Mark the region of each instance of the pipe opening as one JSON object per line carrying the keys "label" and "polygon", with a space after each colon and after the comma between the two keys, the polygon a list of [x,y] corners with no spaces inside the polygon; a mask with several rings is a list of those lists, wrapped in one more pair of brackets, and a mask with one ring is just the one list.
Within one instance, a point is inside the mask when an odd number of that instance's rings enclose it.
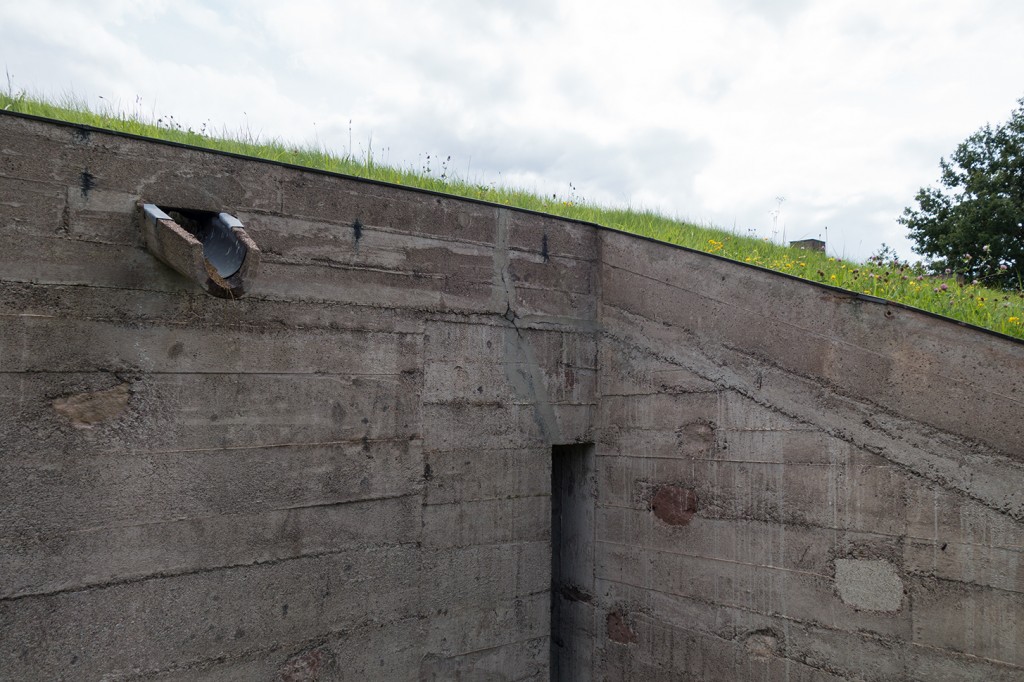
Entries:
{"label": "pipe opening", "polygon": [[141,204],[142,224],[148,249],[159,259],[184,275],[194,280],[212,295],[228,298],[236,298],[244,294],[247,284],[255,275],[260,255],[258,247],[246,233],[241,222],[230,213],[173,207],[161,207],[154,204]]}
{"label": "pipe opening", "polygon": [[233,227],[243,228],[242,222],[228,213],[171,208],[164,209],[164,211],[177,223],[201,242],[205,259],[214,267],[219,276],[226,279],[236,274],[240,269],[248,250],[246,246],[233,232]]}

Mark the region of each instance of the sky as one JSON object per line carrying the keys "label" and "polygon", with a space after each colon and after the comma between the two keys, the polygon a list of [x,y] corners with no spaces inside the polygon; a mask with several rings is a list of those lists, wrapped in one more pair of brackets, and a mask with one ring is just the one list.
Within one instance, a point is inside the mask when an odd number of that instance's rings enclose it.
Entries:
{"label": "sky", "polygon": [[831,255],[864,260],[886,243],[904,258],[917,259],[897,218],[922,186],[938,182],[940,160],[980,126],[1006,121],[1024,93],[1024,4],[1016,0],[694,0],[611,2],[600,0],[372,0],[252,0],[241,2],[178,0],[5,1],[0,3],[0,65],[6,68],[7,87],[49,97],[72,93],[89,104],[175,120],[183,124],[320,146],[404,166],[439,173],[446,157],[448,172],[473,182],[506,184],[577,200],[655,210],[695,222],[777,240],[826,237]]}

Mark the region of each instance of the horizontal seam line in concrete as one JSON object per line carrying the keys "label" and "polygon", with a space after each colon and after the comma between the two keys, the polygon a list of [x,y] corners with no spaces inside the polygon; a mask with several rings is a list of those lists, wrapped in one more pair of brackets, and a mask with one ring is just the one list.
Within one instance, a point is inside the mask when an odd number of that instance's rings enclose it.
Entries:
{"label": "horizontal seam line in concrete", "polygon": [[[261,265],[265,263],[275,265],[293,267],[323,267],[331,269],[359,272],[367,272],[394,275],[416,279],[425,279],[444,280],[450,277],[451,273],[392,269],[362,266],[323,259],[304,262],[293,262],[271,258],[261,258]],[[467,284],[490,285],[490,281],[485,279],[476,280],[464,279]]]}
{"label": "horizontal seam line in concrete", "polygon": [[401,378],[405,376],[405,372],[363,373],[318,371],[298,372],[242,371],[178,371],[123,369],[110,370],[106,369],[69,369],[61,370],[39,369],[28,369],[24,370],[0,370],[0,375],[15,375],[38,374],[44,375],[55,374],[77,375],[90,374],[109,376],[114,375],[122,375],[129,376],[139,372],[148,376],[248,376],[257,377],[261,376],[274,377],[321,377],[334,380],[346,378],[358,379],[363,378]]}
{"label": "horizontal seam line in concrete", "polygon": [[446,661],[453,660],[482,652],[498,650],[504,648],[546,639],[550,636],[545,634],[523,639],[480,648],[468,651],[456,653],[442,658],[439,656],[437,660]]}
{"label": "horizontal seam line in concrete", "polygon": [[[451,501],[436,502],[424,501],[423,507],[430,507],[453,506],[472,503],[497,502],[524,500],[545,499],[550,497],[550,493],[544,493],[521,495],[510,495],[501,497],[479,498],[461,498]],[[429,489],[424,495],[429,498],[430,494]]]}
{"label": "horizontal seam line in concrete", "polygon": [[[800,526],[827,531],[838,531],[889,539],[897,539],[901,538],[920,542],[920,546],[936,546],[944,541],[935,538],[918,536],[902,533],[896,535],[866,530],[860,530],[820,526],[809,524],[802,524]],[[790,528],[792,524],[740,517],[701,516],[695,518],[711,522],[716,521],[730,523],[743,523],[758,524],[769,526],[766,532],[780,531]],[[996,550],[1014,553],[1024,553],[1024,546],[1018,545],[987,544],[964,542],[953,540],[946,540],[947,544],[962,547],[976,548],[986,550]],[[595,507],[599,510],[617,510],[631,512],[641,516],[647,516],[651,513],[649,509],[630,506],[607,504],[602,503]]]}
{"label": "horizontal seam line in concrete", "polygon": [[[804,521],[797,521],[775,522],[758,518],[752,518],[736,516],[709,516],[697,515],[693,518],[714,521],[746,521],[757,523],[773,524],[790,528],[804,528],[853,533],[860,535],[873,535],[886,538],[899,538],[903,535],[894,535],[863,529],[826,526]],[[599,504],[597,509],[618,509],[646,513],[650,513],[649,509],[621,505],[605,504]]]}
{"label": "horizontal seam line in concrete", "polygon": [[670,399],[685,396],[702,396],[715,395],[723,391],[718,388],[698,390],[691,390],[665,391],[646,393],[602,393],[601,398],[608,398],[639,399],[646,398],[665,398]]}
{"label": "horizontal seam line in concrete", "polygon": [[[787,621],[824,630],[860,636],[881,641],[894,641],[884,636],[868,633],[862,630],[842,630],[830,627],[818,621],[801,619],[776,612],[761,611],[735,603],[720,602],[709,599],[682,594],[649,586],[638,585],[608,576],[595,575],[595,580],[620,585],[640,591],[647,591],[700,604],[726,608],[767,617],[776,618]],[[674,627],[686,628],[671,621],[658,619]],[[699,630],[696,632],[706,632],[713,635],[714,633]]]}
{"label": "horizontal seam line in concrete", "polygon": [[[532,408],[537,405],[537,401],[523,402],[497,399],[489,400],[473,400],[470,393],[467,397],[448,400],[423,400],[421,404],[426,407],[497,407]],[[551,401],[544,401],[552,407],[596,407],[601,403],[594,402]],[[432,389],[425,389],[426,392]]]}
{"label": "horizontal seam line in concrete", "polygon": [[325,441],[306,441],[279,443],[256,444],[164,450],[132,450],[102,451],[95,454],[99,456],[106,457],[123,456],[142,456],[230,451],[272,449],[298,447],[322,447],[336,445],[359,445],[365,443],[380,443],[403,442],[415,443],[419,440],[400,436],[370,439],[357,438]]}
{"label": "horizontal seam line in concrete", "polygon": [[762,568],[795,573],[820,578],[829,579],[828,575],[815,572],[766,564],[756,564],[738,560],[674,551],[645,545],[616,542],[597,538],[595,542],[603,544],[621,547],[634,548],[672,555],[691,558],[704,559],[714,562],[731,564],[756,568]]}
{"label": "horizontal seam line in concrete", "polygon": [[946,540],[944,541],[940,538],[916,536],[904,533],[903,537],[907,540],[917,541],[926,546],[936,546],[940,544],[946,544],[954,546],[984,549],[992,549],[1016,553],[1024,553],[1024,545],[1017,545],[1013,546],[996,544],[987,544],[971,542],[965,542],[954,540]]}
{"label": "horizontal seam line in concrete", "polygon": [[139,681],[152,679],[153,676],[177,672],[184,672],[209,669],[222,664],[232,665],[253,662],[255,657],[285,650],[292,651],[301,651],[325,645],[333,639],[347,636],[354,632],[358,633],[365,630],[377,631],[392,626],[398,627],[425,620],[430,617],[421,613],[410,616],[401,616],[381,623],[371,620],[356,623],[353,627],[330,630],[315,636],[293,641],[273,642],[270,646],[248,648],[234,653],[205,658],[196,658],[166,667],[142,671],[132,670],[128,672],[111,671],[107,675],[115,675],[115,679],[123,681]]}
{"label": "horizontal seam line in concrete", "polygon": [[1024,666],[1010,662],[997,659],[980,656],[952,649],[946,649],[916,641],[910,640],[904,640],[908,645],[945,654],[955,658],[959,657],[991,663],[1017,670],[1024,670]]}
{"label": "horizontal seam line in concrete", "polygon": [[778,466],[841,467],[872,468],[877,469],[890,469],[904,471],[905,467],[893,463],[883,464],[873,464],[858,462],[815,462],[793,461],[741,460],[678,456],[678,457],[663,455],[635,455],[616,453],[606,453],[596,452],[596,457],[617,460],[623,459],[640,461],[651,460],[696,463],[731,464],[754,464]]}
{"label": "horizontal seam line in concrete", "polygon": [[[780,613],[768,613],[736,604],[727,604],[650,588],[646,588],[609,578],[596,578],[598,580],[643,591],[648,590],[655,593],[696,603],[729,608],[794,623],[806,627],[829,632],[841,633],[881,642],[891,642],[895,641],[937,651],[953,657],[960,656],[981,660],[1010,668],[1024,670],[1023,667],[994,658],[989,658],[951,649],[946,649],[906,639],[894,639],[890,636],[861,630],[841,630],[829,627],[816,621],[805,621]],[[736,640],[722,637],[708,630],[696,630],[646,614],[651,621],[689,632],[705,635],[732,642]]]}
{"label": "horizontal seam line in concrete", "polygon": [[279,507],[270,507],[257,510],[199,516],[184,516],[136,523],[99,525],[52,533],[44,538],[44,542],[97,532],[179,524],[183,524],[221,519],[236,519],[240,517],[259,517],[277,512],[285,512],[294,510],[339,507],[392,500],[421,497],[420,490],[405,493],[344,500]]}
{"label": "horizontal seam line in concrete", "polygon": [[[32,593],[6,597],[0,597],[0,603],[20,601],[33,598],[43,598],[96,591],[158,580],[169,580],[238,569],[278,565],[290,562],[337,556],[353,551],[351,547],[337,550],[318,552],[283,558],[262,560],[177,572],[159,572],[148,575],[114,580],[99,584],[55,590],[50,592]],[[415,548],[420,544],[417,540],[391,545],[387,545],[370,548],[362,548],[357,551],[388,552],[399,549]]]}
{"label": "horizontal seam line in concrete", "polygon": [[500,540],[462,544],[454,543],[444,544],[426,539],[421,539],[417,541],[425,551],[438,553],[454,551],[465,552],[477,549],[490,549],[508,547],[522,547],[539,546],[550,547],[550,538],[536,539],[522,539]]}

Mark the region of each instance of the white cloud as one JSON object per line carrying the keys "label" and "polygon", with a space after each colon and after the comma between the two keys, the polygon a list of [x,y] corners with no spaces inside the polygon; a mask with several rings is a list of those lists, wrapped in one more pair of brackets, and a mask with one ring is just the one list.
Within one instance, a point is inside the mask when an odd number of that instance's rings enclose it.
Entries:
{"label": "white cloud", "polygon": [[768,233],[776,196],[786,196],[781,217],[789,236],[816,235],[828,224],[830,241],[849,256],[866,257],[885,240],[910,255],[896,218],[920,186],[937,178],[938,159],[984,122],[1004,120],[1023,92],[1024,54],[1016,47],[1024,25],[1024,6],[1002,1],[839,0],[831,2],[729,0],[689,2],[642,0],[628,6],[603,0],[470,4],[459,0],[355,2],[158,2],[102,1],[83,6],[41,0],[0,5],[0,59],[15,76],[15,85],[52,94],[71,88],[95,103],[98,97],[174,117],[194,126],[206,121],[303,143],[316,138],[342,152],[348,145],[350,119],[356,148],[369,140],[393,162],[421,163],[427,153],[453,157],[452,165],[483,180],[521,181],[542,191],[568,192],[569,182],[586,198],[657,207],[689,218]]}

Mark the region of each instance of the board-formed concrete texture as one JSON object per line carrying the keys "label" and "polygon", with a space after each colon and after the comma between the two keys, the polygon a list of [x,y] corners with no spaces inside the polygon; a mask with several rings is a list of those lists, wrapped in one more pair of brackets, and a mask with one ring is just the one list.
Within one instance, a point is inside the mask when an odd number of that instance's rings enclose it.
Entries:
{"label": "board-formed concrete texture", "polygon": [[[506,208],[7,114],[0,119],[0,678],[12,680],[547,680],[552,662],[561,680],[1007,681],[1024,679],[1024,344],[911,310],[626,234]],[[236,215],[262,253],[259,275],[237,301],[211,297],[145,250],[138,202]]]}

